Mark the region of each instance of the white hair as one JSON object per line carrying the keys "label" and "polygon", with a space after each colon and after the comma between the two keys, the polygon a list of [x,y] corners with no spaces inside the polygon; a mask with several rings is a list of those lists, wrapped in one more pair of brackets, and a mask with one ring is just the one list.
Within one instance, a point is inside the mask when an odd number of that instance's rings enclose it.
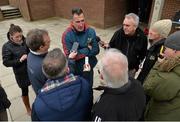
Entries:
{"label": "white hair", "polygon": [[119,50],[111,48],[112,49],[107,50],[102,58],[98,61],[99,69],[104,79],[107,84],[105,84],[109,87],[116,88],[118,88],[122,86],[128,82],[128,62],[126,56],[122,54]]}
{"label": "white hair", "polygon": [[138,27],[139,23],[139,18],[136,14],[132,13],[128,13],[130,14],[126,14],[125,17],[125,18],[129,19],[133,19],[135,23],[135,26]]}

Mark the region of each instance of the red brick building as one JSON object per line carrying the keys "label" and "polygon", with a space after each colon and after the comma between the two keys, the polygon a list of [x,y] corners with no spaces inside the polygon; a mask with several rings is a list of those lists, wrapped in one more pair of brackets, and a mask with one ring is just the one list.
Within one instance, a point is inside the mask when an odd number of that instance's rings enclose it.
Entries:
{"label": "red brick building", "polygon": [[[86,18],[90,24],[101,28],[105,28],[110,27],[116,25],[120,25],[122,22],[125,14],[130,13],[128,12],[133,12],[139,15],[142,14],[141,18],[141,20],[149,24],[160,19],[168,18],[172,19],[174,16],[176,12],[180,10],[180,0],[0,0],[0,5],[3,5],[9,3],[9,4],[20,8],[22,14],[25,20],[32,21],[46,18],[50,17],[57,16],[69,19],[71,18],[71,9],[74,7],[80,7],[84,10]],[[142,19],[144,16],[146,18]]]}

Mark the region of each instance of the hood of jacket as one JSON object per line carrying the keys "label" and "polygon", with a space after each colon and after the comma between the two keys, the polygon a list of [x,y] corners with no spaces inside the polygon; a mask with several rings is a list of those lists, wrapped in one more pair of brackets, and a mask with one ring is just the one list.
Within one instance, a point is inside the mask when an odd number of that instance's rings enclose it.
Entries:
{"label": "hood of jacket", "polygon": [[[19,45],[17,44],[11,40],[9,32],[7,34],[7,39],[12,43],[16,45]],[[25,42],[25,38],[26,37],[22,36],[23,44]]]}
{"label": "hood of jacket", "polygon": [[37,102],[41,103],[38,105],[42,104],[47,105],[45,106],[49,108],[48,109],[59,111],[64,111],[71,108],[76,103],[77,103],[82,92],[83,85],[87,85],[82,83],[83,78],[82,80],[80,77],[76,77],[76,80],[74,80],[70,82],[62,83],[63,82],[63,78],[61,78],[56,80],[52,80],[48,83],[51,84],[46,88],[50,88],[53,87],[53,82],[55,83],[59,82],[60,84],[59,86],[55,86],[55,88],[53,88],[47,91],[44,91],[38,94],[38,98],[37,96],[36,101]]}
{"label": "hood of jacket", "polygon": [[86,80],[81,77],[72,75],[68,75],[68,76],[72,76],[74,77],[69,77],[65,76],[65,77],[47,81],[46,83],[37,96],[33,105],[33,109],[35,112],[39,120],[65,120],[72,120],[86,120],[88,117],[91,109],[92,91],[90,85]]}
{"label": "hood of jacket", "polygon": [[158,62],[155,64],[155,68],[159,71],[164,72],[171,72],[169,71],[173,70],[179,75],[180,75],[180,71],[178,70],[177,72],[175,67],[179,65],[180,65],[180,56],[172,58],[168,58],[162,61],[163,62]]}

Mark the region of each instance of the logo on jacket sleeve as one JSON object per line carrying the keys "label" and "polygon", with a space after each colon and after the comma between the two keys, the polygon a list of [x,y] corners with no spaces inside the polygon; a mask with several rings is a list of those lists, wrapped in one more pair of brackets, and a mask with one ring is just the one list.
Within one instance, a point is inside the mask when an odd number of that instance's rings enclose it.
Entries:
{"label": "logo on jacket sleeve", "polygon": [[99,117],[97,115],[94,121],[95,122],[101,122],[102,119]]}
{"label": "logo on jacket sleeve", "polygon": [[155,60],[156,59],[155,56],[152,55],[152,57],[151,55],[149,59],[151,60]]}

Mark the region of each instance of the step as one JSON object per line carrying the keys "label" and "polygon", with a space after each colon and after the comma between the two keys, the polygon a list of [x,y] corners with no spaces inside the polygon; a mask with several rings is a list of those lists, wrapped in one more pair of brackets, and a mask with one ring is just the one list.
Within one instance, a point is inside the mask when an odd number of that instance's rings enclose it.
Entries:
{"label": "step", "polygon": [[15,7],[8,5],[4,5],[6,6],[0,6],[0,8],[3,12],[3,10],[8,10],[17,9],[17,7]]}
{"label": "step", "polygon": [[3,18],[8,19],[9,19],[23,17],[20,15],[16,15],[14,16],[7,16]]}
{"label": "step", "polygon": [[4,14],[7,13],[16,12],[20,12],[19,9],[13,9],[9,10],[2,10],[3,15]]}
{"label": "step", "polygon": [[21,15],[21,13],[19,12],[17,13],[9,13],[3,14],[4,17],[16,15]]}
{"label": "step", "polygon": [[0,6],[1,12],[2,10],[2,14],[4,18],[5,19],[9,19],[22,17],[20,10],[18,8],[10,6]]}

